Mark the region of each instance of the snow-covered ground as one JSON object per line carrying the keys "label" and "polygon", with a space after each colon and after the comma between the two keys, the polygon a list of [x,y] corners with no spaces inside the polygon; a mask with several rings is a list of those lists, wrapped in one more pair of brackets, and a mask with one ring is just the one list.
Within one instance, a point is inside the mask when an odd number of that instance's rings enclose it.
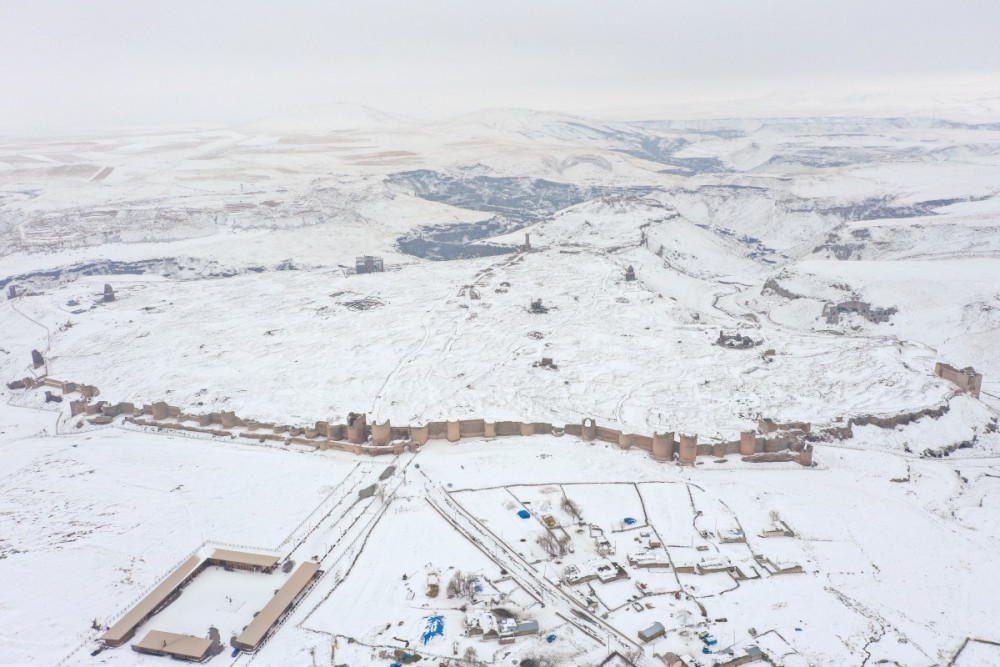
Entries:
{"label": "snow-covered ground", "polygon": [[[697,633],[711,631],[717,652],[757,645],[777,664],[947,664],[970,637],[956,665],[993,664],[997,587],[1000,374],[1000,127],[983,117],[851,117],[612,122],[549,113],[497,110],[426,123],[355,108],[333,120],[316,110],[237,127],[0,139],[0,590],[0,661],[4,664],[163,664],[122,647],[93,654],[99,633],[184,558],[213,544],[320,562],[323,574],[258,653],[232,658],[228,649],[210,664],[390,664],[413,652],[440,663],[594,665],[616,650],[645,666],[666,650],[712,664]],[[103,401],[166,402],[196,413],[234,411],[242,418],[304,426],[357,412],[398,425],[467,418],[574,423],[588,417],[625,433],[684,432],[729,442],[764,417],[813,423],[816,467],[701,459],[690,469],[653,461],[646,452],[547,436],[429,444],[418,452],[374,459],[234,438],[161,433],[124,424],[92,425],[38,390],[7,389],[7,381],[44,375],[99,386]],[[203,636],[214,626],[227,644],[287,576],[208,570],[142,627]],[[856,425],[848,439],[823,438],[822,431],[863,415],[884,417],[945,406],[948,411],[890,429]],[[468,634],[467,623],[499,628],[509,618],[538,622],[540,632],[503,644]],[[938,361],[984,373],[979,400],[933,374]],[[895,311],[878,323],[852,313],[827,322],[824,306],[854,300]],[[389,271],[355,276],[355,256],[382,255]],[[720,332],[741,334],[760,344],[734,350],[716,344]],[[663,622],[665,636],[639,646],[637,632]],[[796,536],[761,537],[780,518]],[[46,365],[33,369],[30,351],[41,351]],[[513,253],[528,233],[531,251]],[[105,282],[117,299],[101,302]]]}

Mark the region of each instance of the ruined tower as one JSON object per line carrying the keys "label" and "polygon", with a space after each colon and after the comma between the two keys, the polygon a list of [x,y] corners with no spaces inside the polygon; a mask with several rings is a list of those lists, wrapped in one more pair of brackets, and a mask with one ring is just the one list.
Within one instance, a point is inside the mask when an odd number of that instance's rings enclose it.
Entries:
{"label": "ruined tower", "polygon": [[803,466],[810,467],[813,463],[813,446],[807,443],[799,454],[798,462]]}
{"label": "ruined tower", "polygon": [[679,462],[693,465],[697,457],[697,434],[686,435],[682,433],[679,437]]}
{"label": "ruined tower", "polygon": [[674,436],[673,432],[669,432],[661,434],[654,432],[652,450],[652,455],[656,460],[667,461],[671,460],[673,456],[674,442]]}
{"label": "ruined tower", "polygon": [[390,421],[386,420],[383,424],[373,423],[371,430],[372,443],[376,446],[387,446],[391,441],[391,430]]}
{"label": "ruined tower", "polygon": [[348,436],[348,441],[353,444],[363,444],[367,439],[367,424],[365,415],[351,412],[348,416],[348,422],[347,426]]}
{"label": "ruined tower", "polygon": [[418,445],[425,445],[429,438],[429,428],[426,425],[418,427],[410,426],[409,439],[414,443]]}

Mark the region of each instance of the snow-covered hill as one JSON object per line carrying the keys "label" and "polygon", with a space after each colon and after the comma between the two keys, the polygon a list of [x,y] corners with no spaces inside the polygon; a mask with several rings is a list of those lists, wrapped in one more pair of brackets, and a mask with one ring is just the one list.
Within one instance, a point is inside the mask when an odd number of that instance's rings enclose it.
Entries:
{"label": "snow-covered hill", "polygon": [[[740,649],[755,641],[779,664],[947,664],[967,637],[997,641],[987,622],[999,612],[987,572],[999,565],[1000,527],[995,518],[1000,432],[1000,125],[968,113],[915,115],[599,120],[557,113],[498,109],[431,123],[341,104],[231,127],[0,139],[0,295],[0,365],[0,581],[10,622],[0,629],[0,663],[130,664],[157,660],[118,648],[89,656],[98,627],[153,584],[173,561],[213,541],[257,545],[296,560],[318,558],[328,573],[253,661],[257,664],[389,663],[439,613],[447,636],[420,647],[430,658],[453,664],[470,645],[489,662],[547,658],[551,664],[599,664],[614,646],[627,654],[638,630],[657,620],[669,627],[665,637],[637,651],[639,665],[668,650],[701,654],[696,632],[709,629]],[[98,386],[107,401],[167,402],[199,413],[233,411],[247,419],[304,426],[360,413],[398,425],[473,418],[577,424],[586,417],[627,433],[697,432],[702,442],[729,442],[764,418],[812,422],[817,467],[712,462],[689,468],[653,462],[646,454],[541,437],[442,445],[383,459],[399,471],[379,480],[385,466],[335,452],[279,451],[254,440],[181,438],[68,416],[68,402],[46,404],[43,391],[5,388],[8,381],[44,375]],[[564,516],[574,553],[550,559],[513,509],[539,507],[557,517],[566,509],[549,495],[576,496],[587,520],[614,537],[619,562],[657,531],[675,564],[586,592],[548,579],[556,567],[585,566],[594,542]],[[546,631],[503,652],[461,632],[469,602],[425,593],[455,568],[481,576],[492,596],[541,622]],[[174,631],[205,634],[203,593],[234,632],[261,592],[211,597],[205,586],[159,619]],[[938,361],[985,374],[979,400],[933,373]],[[726,558],[748,578],[675,571],[677,563]],[[771,511],[795,524],[796,538],[758,539]],[[388,271],[356,276],[355,258],[383,256]],[[721,331],[760,343],[743,350],[717,345]],[[734,547],[720,538],[728,524],[741,525],[750,539]],[[768,575],[777,561],[799,563],[802,574]],[[642,535],[621,522],[648,513]],[[579,618],[590,597],[605,614]],[[915,414],[886,429],[869,422]],[[57,615],[42,599],[65,599]],[[42,353],[46,364],[32,368],[31,350]],[[353,501],[371,483],[383,490]],[[38,637],[40,624],[60,640]],[[105,282],[117,299],[102,301]]]}

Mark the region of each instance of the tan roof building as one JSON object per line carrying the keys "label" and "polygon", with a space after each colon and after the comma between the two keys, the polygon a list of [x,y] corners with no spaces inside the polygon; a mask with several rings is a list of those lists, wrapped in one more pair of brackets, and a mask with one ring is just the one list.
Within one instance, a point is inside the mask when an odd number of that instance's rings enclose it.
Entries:
{"label": "tan roof building", "polygon": [[270,630],[288,610],[299,595],[308,587],[319,571],[319,564],[315,562],[303,562],[237,638],[232,645],[245,651],[253,651],[257,649]]}
{"label": "tan roof building", "polygon": [[197,555],[191,557],[171,573],[146,596],[131,609],[100,638],[105,643],[110,646],[119,646],[127,641],[133,635],[135,628],[153,614],[167,601],[177,588],[181,587],[199,571],[202,564],[201,560]]}
{"label": "tan roof building", "polygon": [[237,569],[271,572],[279,561],[277,556],[236,551],[224,549],[216,549],[208,560],[209,564],[218,564]]}
{"label": "tan roof building", "polygon": [[132,649],[138,652],[171,657],[191,661],[201,662],[205,659],[213,643],[210,639],[166,632],[156,630],[152,630],[139,642],[132,645]]}

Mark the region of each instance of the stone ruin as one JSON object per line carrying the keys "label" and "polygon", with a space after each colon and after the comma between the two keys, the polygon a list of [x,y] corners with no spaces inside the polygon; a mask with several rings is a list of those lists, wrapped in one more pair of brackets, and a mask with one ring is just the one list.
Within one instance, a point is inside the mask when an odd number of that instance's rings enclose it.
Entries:
{"label": "stone ruin", "polygon": [[760,419],[758,423],[757,431],[743,431],[740,438],[739,451],[744,462],[758,463],[796,461],[801,465],[808,467],[813,465],[813,446],[806,442],[812,427],[809,422],[799,422],[777,423],[770,419]]}
{"label": "stone ruin", "polygon": [[37,350],[32,350],[31,352],[32,362],[33,368],[37,369],[45,365],[44,359],[41,353]]}
{"label": "stone ruin", "polygon": [[12,300],[12,299],[16,298],[17,294],[16,286],[11,283],[8,287],[8,297],[7,295],[8,300]]}
{"label": "stone ruin", "polygon": [[115,294],[113,289],[110,284],[105,284],[103,293],[102,302],[112,302],[116,300]]}
{"label": "stone ruin", "polygon": [[980,397],[981,386],[983,377],[981,373],[977,373],[971,366],[960,369],[938,361],[935,365],[935,374],[958,385],[963,391],[967,392],[976,398]]}
{"label": "stone ruin", "polygon": [[463,285],[459,292],[458,292],[457,296],[466,296],[473,300],[477,300],[481,299],[481,295],[474,285],[466,284],[468,285]]}
{"label": "stone ruin", "polygon": [[384,272],[384,263],[382,257],[371,256],[367,256],[356,257],[356,265],[355,270],[357,274],[362,274],[380,272]]}
{"label": "stone ruin", "polygon": [[525,233],[525,239],[524,244],[519,246],[518,249],[519,252],[527,252],[531,251],[530,234]]}
{"label": "stone ruin", "polygon": [[530,305],[529,312],[536,314],[546,314],[550,309],[542,304],[542,299],[540,298],[536,300],[532,300]]}
{"label": "stone ruin", "polygon": [[856,300],[852,300],[835,304],[829,303],[824,305],[822,313],[828,324],[838,324],[842,315],[849,314],[858,314],[873,323],[887,322],[897,311],[896,307],[884,308],[872,308],[869,303]]}
{"label": "stone ruin", "polygon": [[791,291],[783,287],[773,278],[769,278],[764,284],[761,291],[762,294],[769,290],[787,299],[792,300],[802,298],[802,296]]}
{"label": "stone ruin", "polygon": [[625,281],[632,281],[636,280],[636,277],[634,267],[631,265],[629,265],[626,270],[625,275]]}
{"label": "stone ruin", "polygon": [[746,349],[761,345],[763,340],[755,341],[749,337],[739,333],[727,334],[720,330],[718,339],[715,344],[730,349]]}
{"label": "stone ruin", "polygon": [[547,357],[543,357],[540,361],[533,363],[533,367],[537,367],[546,368],[554,370],[558,370],[558,366],[554,362],[552,358]]}

